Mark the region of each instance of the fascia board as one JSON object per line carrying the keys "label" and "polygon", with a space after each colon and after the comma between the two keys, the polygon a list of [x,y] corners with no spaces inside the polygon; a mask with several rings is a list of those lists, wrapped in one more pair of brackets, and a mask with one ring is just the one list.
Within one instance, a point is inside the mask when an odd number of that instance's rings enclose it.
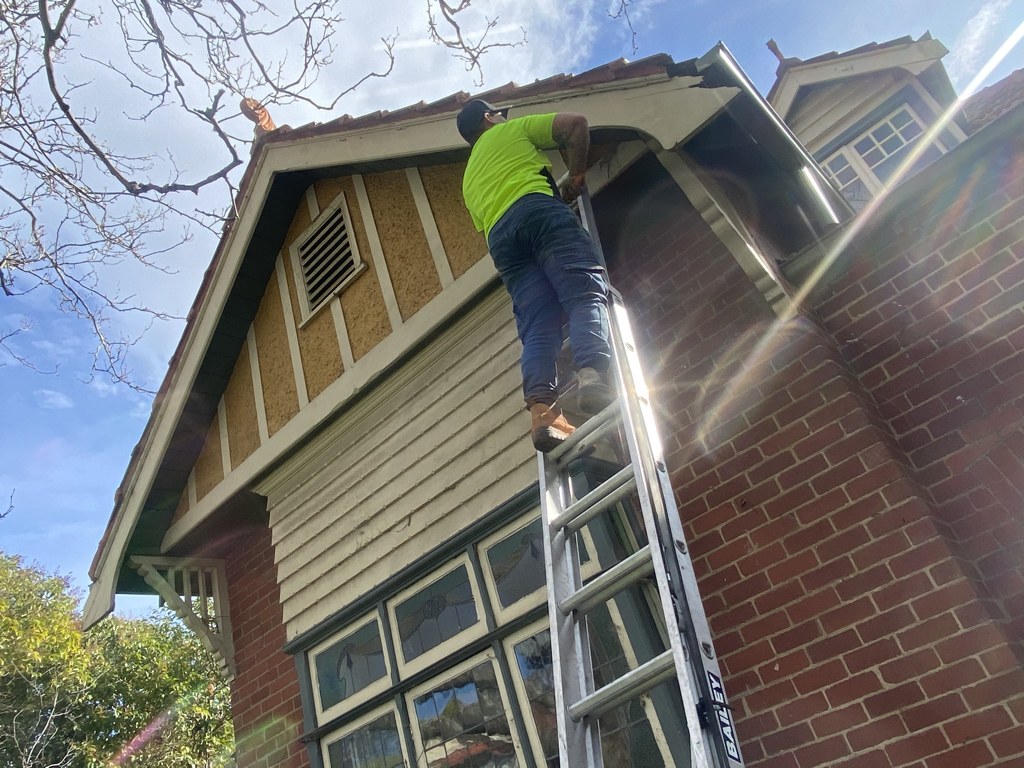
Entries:
{"label": "fascia board", "polygon": [[[218,261],[209,291],[198,311],[196,324],[187,342],[164,401],[160,405],[152,435],[142,449],[143,454],[102,552],[96,580],[92,583],[83,613],[84,627],[93,626],[113,609],[118,570],[152,484],[193,385],[262,210],[275,174],[465,148],[450,112],[395,124],[386,124],[364,130],[265,144],[259,156],[251,185],[239,206],[239,215],[224,245],[224,257]],[[668,150],[687,139],[741,92],[737,87],[698,88],[702,77],[654,77],[636,81],[612,82],[525,99],[514,104],[521,114],[544,113],[556,105],[558,110],[584,113],[593,127],[622,127],[644,131]],[[167,532],[165,549],[199,523],[189,514]]]}
{"label": "fascia board", "polygon": [[817,64],[793,67],[783,75],[783,80],[772,105],[780,116],[785,119],[793,105],[800,89],[805,86],[897,68],[902,68],[914,74],[918,74],[948,53],[948,49],[939,41],[933,39],[885,49],[872,51],[847,57],[842,57]]}
{"label": "fascia board", "polygon": [[197,311],[196,323],[183,348],[180,362],[175,368],[165,397],[158,407],[151,436],[142,447],[142,455],[117,512],[111,531],[100,554],[96,579],[91,585],[83,611],[83,628],[88,629],[113,610],[117,575],[130,538],[185,406],[240,266],[244,254],[270,189],[271,174],[266,170],[264,153],[258,158],[253,180],[239,205],[239,215],[224,244],[224,258],[219,259],[211,277],[210,288]]}

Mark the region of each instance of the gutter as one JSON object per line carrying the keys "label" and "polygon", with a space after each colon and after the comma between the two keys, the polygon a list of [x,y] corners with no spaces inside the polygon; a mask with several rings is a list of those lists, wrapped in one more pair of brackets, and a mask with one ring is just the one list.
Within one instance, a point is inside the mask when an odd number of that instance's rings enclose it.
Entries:
{"label": "gutter", "polygon": [[833,186],[818,164],[786,124],[752,83],[724,43],[719,41],[715,46],[696,61],[696,68],[701,74],[717,64],[731,82],[746,93],[775,127],[785,138],[802,162],[801,174],[813,195],[819,202],[826,217],[837,224],[852,217],[855,213],[846,200]]}

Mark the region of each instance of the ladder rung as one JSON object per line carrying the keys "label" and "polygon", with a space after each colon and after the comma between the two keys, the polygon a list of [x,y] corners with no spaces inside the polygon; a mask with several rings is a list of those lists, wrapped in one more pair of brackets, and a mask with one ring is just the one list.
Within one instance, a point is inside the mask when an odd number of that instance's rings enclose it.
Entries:
{"label": "ladder rung", "polygon": [[601,437],[617,424],[615,418],[618,414],[618,401],[616,400],[602,411],[588,419],[565,440],[546,455],[548,460],[560,462],[577,448],[581,450],[586,448],[590,442]]}
{"label": "ladder rung", "polygon": [[661,683],[674,677],[675,673],[673,654],[669,649],[576,703],[568,706],[568,715],[577,722],[586,717],[598,717],[619,706],[649,691]]}
{"label": "ladder rung", "polygon": [[565,509],[563,513],[549,522],[553,531],[564,529],[570,532],[576,532],[599,514],[628,496],[636,487],[636,478],[631,463],[582,498]]}
{"label": "ladder rung", "polygon": [[586,614],[594,608],[652,573],[654,569],[650,546],[647,545],[599,576],[571,595],[559,605],[565,615],[575,611],[581,614]]}

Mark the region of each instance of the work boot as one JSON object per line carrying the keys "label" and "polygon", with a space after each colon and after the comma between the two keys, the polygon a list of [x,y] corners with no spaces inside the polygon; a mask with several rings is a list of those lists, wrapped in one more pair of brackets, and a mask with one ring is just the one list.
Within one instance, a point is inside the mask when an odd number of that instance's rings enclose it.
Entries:
{"label": "work boot", "polygon": [[571,435],[575,428],[568,423],[562,414],[555,411],[549,406],[544,404],[534,404],[529,408],[532,420],[531,433],[533,444],[538,451],[546,453],[554,449]]}
{"label": "work boot", "polygon": [[580,410],[589,415],[598,413],[608,406],[614,399],[611,390],[606,381],[606,374],[602,373],[591,367],[582,367],[577,374],[578,386],[578,403]]}

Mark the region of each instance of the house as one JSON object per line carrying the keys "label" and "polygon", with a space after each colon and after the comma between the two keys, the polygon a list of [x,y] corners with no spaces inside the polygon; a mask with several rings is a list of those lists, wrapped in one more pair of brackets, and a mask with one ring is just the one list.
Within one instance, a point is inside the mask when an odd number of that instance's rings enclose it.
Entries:
{"label": "house", "polygon": [[[747,766],[994,766],[1024,755],[1024,582],[1020,571],[1024,546],[1024,156],[1019,105],[972,133],[948,124],[939,156],[881,200],[870,217],[858,216],[813,160],[829,159],[909,85],[916,99],[942,78],[934,40],[882,47],[887,67],[907,67],[914,81],[881,74],[887,89],[828,126],[814,119],[837,86],[817,64],[786,69],[772,95],[790,128],[762,100],[724,46],[681,63],[664,54],[480,94],[517,114],[582,111],[593,126],[588,181],[611,277],[628,305],[658,412],[667,460]],[[461,202],[461,175],[468,153],[453,118],[468,96],[459,93],[440,102],[266,133],[258,139],[239,194],[238,213],[214,254],[94,560],[84,624],[101,621],[118,593],[157,592],[197,630],[231,678],[238,766],[548,765],[554,744],[550,656],[538,534],[536,462],[521,401],[517,340],[509,301]],[[689,765],[688,746],[676,722],[678,693],[666,686],[602,719],[606,765]],[[651,655],[662,640],[640,592],[610,601],[592,620],[597,678],[613,680]],[[643,536],[625,503],[583,535],[588,574],[633,550]],[[597,458],[578,470],[584,488],[609,470]]]}

